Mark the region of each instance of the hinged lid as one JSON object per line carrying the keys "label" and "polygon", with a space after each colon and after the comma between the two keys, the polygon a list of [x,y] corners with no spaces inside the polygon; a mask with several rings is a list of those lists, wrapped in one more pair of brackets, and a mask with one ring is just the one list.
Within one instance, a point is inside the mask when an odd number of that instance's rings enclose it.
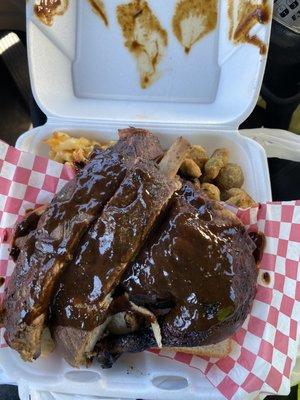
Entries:
{"label": "hinged lid", "polygon": [[[243,30],[254,25],[249,33],[265,43],[269,42],[270,24],[257,23],[257,19],[268,18],[248,5],[252,3],[239,0],[201,0],[197,2],[186,0],[148,0],[147,4],[144,0],[92,0],[100,6],[104,5],[108,25],[93,11],[89,0],[72,0],[63,15],[55,16],[53,26],[47,26],[39,20],[33,11],[34,0],[27,3],[28,51],[32,86],[35,98],[48,117],[99,121],[107,123],[120,123],[152,126],[157,125],[186,125],[207,128],[236,128],[250,113],[257,99],[265,65],[266,55],[261,55],[259,48],[252,44],[233,44],[229,39],[230,23],[228,9],[236,22],[230,33],[239,32],[244,41],[250,38]],[[207,28],[214,27],[214,6],[218,16],[214,29],[199,40],[186,52],[185,48]],[[124,43],[123,31],[119,23],[127,16],[125,31],[130,34],[127,38],[128,49]],[[137,65],[136,53],[147,70],[141,77]],[[145,36],[152,39],[150,46],[145,46]],[[120,9],[117,16],[117,7],[128,3],[132,5]],[[145,20],[151,23],[150,32],[144,24]],[[249,9],[237,8],[247,2]],[[134,37],[130,37],[131,27],[134,31]],[[141,88],[141,78],[143,85],[148,88]],[[183,39],[179,42],[180,32]],[[259,0],[250,0],[258,4]],[[265,5],[266,0],[259,1]],[[189,19],[184,19],[187,14]]]}

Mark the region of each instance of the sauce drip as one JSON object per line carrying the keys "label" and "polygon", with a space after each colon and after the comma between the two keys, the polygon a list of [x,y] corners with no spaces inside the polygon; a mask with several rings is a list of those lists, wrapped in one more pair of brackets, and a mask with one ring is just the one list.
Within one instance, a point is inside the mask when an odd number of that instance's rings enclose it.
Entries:
{"label": "sauce drip", "polygon": [[121,27],[126,46],[132,55],[136,58],[138,70],[140,75],[140,84],[143,89],[147,88],[155,82],[159,77],[157,67],[163,56],[168,43],[167,31],[163,29],[159,21],[150,8],[147,2],[143,0],[134,0],[127,4],[122,4],[117,7],[117,18],[118,22]]}
{"label": "sauce drip", "polygon": [[39,18],[41,22],[45,24],[45,25],[52,26],[54,21],[54,17],[57,15],[63,15],[67,9],[68,8],[69,0],[37,0],[34,6],[34,11],[35,15]]}
{"label": "sauce drip", "polygon": [[179,42],[182,44],[186,53],[188,54],[194,44],[216,28],[217,22],[218,12],[217,8],[218,4],[218,0],[180,0],[177,4],[173,18],[172,23],[174,33]]}
{"label": "sauce drip", "polygon": [[252,0],[247,0],[245,1],[239,0],[237,7],[236,4],[238,3],[233,0],[228,0],[229,35],[229,39],[235,44],[239,44],[246,43],[251,44],[259,48],[261,55],[266,54],[267,48],[266,44],[256,35],[252,35],[250,31],[257,23],[261,24],[265,24],[269,22],[271,15],[270,6],[269,8],[268,0],[260,0],[259,3]]}
{"label": "sauce drip", "polygon": [[94,13],[98,15],[102,20],[107,27],[108,25],[108,18],[106,13],[105,6],[104,2],[101,0],[88,0]]}

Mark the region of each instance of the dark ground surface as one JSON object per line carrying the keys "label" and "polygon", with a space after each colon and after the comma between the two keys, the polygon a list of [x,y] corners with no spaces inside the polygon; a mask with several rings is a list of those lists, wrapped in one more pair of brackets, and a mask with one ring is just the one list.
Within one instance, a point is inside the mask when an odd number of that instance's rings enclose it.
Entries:
{"label": "dark ground surface", "polygon": [[8,385],[0,385],[0,399],[3,400],[19,400],[18,391],[17,392],[17,387]]}

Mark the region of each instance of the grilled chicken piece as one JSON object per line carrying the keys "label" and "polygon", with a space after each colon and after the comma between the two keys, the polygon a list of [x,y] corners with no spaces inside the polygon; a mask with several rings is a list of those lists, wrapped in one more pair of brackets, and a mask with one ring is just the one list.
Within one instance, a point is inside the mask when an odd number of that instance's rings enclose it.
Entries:
{"label": "grilled chicken piece", "polygon": [[48,308],[60,276],[72,258],[82,236],[92,223],[101,213],[105,205],[118,189],[126,174],[127,169],[135,163],[138,157],[148,157],[154,160],[162,155],[162,150],[157,139],[147,131],[131,129],[120,132],[121,139],[112,147],[105,151],[96,147],[89,162],[72,181],[68,182],[64,187],[53,199],[39,218],[35,229],[26,236],[26,240],[19,241],[18,245],[19,253],[16,265],[5,296],[4,305],[6,310],[4,324],[6,329],[5,338],[9,346],[18,351],[24,360],[31,361],[39,356],[41,352],[41,338],[48,312]]}
{"label": "grilled chicken piece", "polygon": [[[88,363],[96,343],[101,337],[108,323],[109,311],[113,291],[118,284],[129,263],[134,259],[152,228],[171,197],[181,186],[180,180],[175,176],[186,153],[190,148],[189,143],[180,137],[171,147],[158,166],[152,162],[138,161],[127,174],[118,190],[105,207],[101,216],[87,233],[81,242],[79,250],[72,264],[63,278],[56,299],[53,310],[55,329],[55,340],[63,344],[67,361],[75,367]],[[169,171],[166,159],[171,167]]]}

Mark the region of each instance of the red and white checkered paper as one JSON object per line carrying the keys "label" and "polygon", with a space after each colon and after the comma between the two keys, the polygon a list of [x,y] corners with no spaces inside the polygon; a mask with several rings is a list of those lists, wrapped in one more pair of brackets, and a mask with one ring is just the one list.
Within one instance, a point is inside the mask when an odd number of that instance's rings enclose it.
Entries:
{"label": "red and white checkered paper", "polygon": [[[152,350],[157,356],[170,358],[201,371],[220,392],[220,397],[227,399],[254,399],[260,392],[285,394],[289,392],[290,384],[289,379],[297,352],[297,335],[300,317],[300,201],[278,203],[267,203],[251,209],[236,211],[239,218],[251,229],[264,232],[266,236],[266,246],[261,264],[257,293],[251,313],[241,328],[234,336],[233,348],[229,356],[222,359],[213,359],[164,350]],[[69,168],[53,161],[20,151],[0,141],[0,276],[6,277],[5,284],[0,289],[0,301],[15,265],[9,257],[9,247],[8,240],[11,234],[13,225],[23,216],[26,210],[50,201],[55,193],[69,180],[74,176],[74,172]],[[266,270],[272,279],[267,285],[261,277]],[[3,336],[3,327],[0,331],[0,347],[6,346]]]}

